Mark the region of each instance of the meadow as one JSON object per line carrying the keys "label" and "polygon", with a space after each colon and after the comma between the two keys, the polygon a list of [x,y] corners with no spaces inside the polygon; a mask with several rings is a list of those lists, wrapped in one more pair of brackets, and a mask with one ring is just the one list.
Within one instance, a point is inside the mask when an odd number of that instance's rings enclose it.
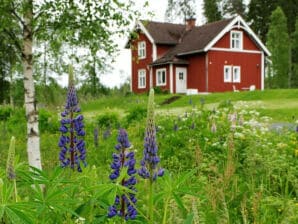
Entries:
{"label": "meadow", "polygon": [[[0,107],[1,156],[0,161],[0,217],[1,223],[116,223],[196,224],[201,223],[211,224],[240,223],[247,224],[298,223],[298,133],[296,129],[298,125],[298,89],[293,90],[276,90],[217,93],[206,95],[177,95],[163,94],[155,94],[155,127],[160,167],[164,168],[164,175],[156,179],[151,190],[149,180],[136,175],[135,192],[122,186],[121,178],[127,178],[126,174],[120,173],[120,181],[114,181],[109,178],[112,171],[111,165],[120,128],[125,128],[131,145],[129,151],[134,152],[136,170],[140,169],[143,155],[147,113],[148,94],[119,96],[121,95],[103,96],[91,101],[79,95],[79,102],[84,121],[87,166],[82,168],[82,173],[60,167],[58,142],[61,134],[59,128],[64,102],[59,105],[43,105],[39,111],[41,146],[43,171],[28,168],[26,150],[26,122],[23,108]],[[114,203],[116,195],[130,195],[135,194],[137,216],[133,219],[126,220],[119,216],[108,217],[109,207]],[[15,145],[14,167],[16,177],[11,180],[7,177],[7,159],[12,135],[16,138]],[[150,200],[154,209],[150,212]]]}

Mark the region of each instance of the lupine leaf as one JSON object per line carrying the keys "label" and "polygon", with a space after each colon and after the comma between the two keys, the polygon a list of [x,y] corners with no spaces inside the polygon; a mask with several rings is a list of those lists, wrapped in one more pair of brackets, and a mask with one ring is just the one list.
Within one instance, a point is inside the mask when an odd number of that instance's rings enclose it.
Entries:
{"label": "lupine leaf", "polygon": [[184,224],[192,224],[193,222],[194,214],[193,213],[189,213],[187,216],[186,221],[185,219]]}

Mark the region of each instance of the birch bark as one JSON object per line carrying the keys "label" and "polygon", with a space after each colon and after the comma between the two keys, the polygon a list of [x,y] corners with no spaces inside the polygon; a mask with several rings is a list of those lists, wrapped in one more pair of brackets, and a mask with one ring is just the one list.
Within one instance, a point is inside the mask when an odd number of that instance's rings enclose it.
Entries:
{"label": "birch bark", "polygon": [[27,149],[28,159],[29,165],[37,168],[42,169],[41,163],[40,148],[40,141],[38,123],[38,112],[36,107],[35,96],[35,92],[33,76],[33,52],[32,48],[33,40],[33,31],[32,27],[33,19],[33,0],[26,0],[27,3],[24,14],[23,35],[22,61],[23,65],[24,77],[25,103],[25,107],[27,123]]}

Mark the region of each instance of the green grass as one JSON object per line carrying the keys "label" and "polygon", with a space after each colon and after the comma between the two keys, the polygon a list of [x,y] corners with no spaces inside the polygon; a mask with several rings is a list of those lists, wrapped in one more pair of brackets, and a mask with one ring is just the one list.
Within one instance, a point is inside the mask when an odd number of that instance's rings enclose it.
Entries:
{"label": "green grass", "polygon": [[[298,89],[280,89],[278,90],[252,91],[217,93],[205,95],[195,95],[189,96],[181,94],[179,99],[169,104],[160,105],[163,101],[173,96],[174,95],[167,94],[155,95],[155,101],[158,106],[157,110],[161,113],[169,112],[173,114],[180,114],[186,110],[194,106],[200,106],[203,98],[204,100],[206,108],[211,109],[215,108],[224,101],[231,101],[233,105],[243,101],[249,105],[250,109],[255,109],[260,112],[264,116],[271,116],[274,122],[292,122],[298,119]],[[91,118],[108,111],[119,113],[119,116],[124,116],[128,109],[137,106],[147,107],[147,94],[143,94],[137,95],[133,94],[128,96],[109,96],[101,97],[96,100],[86,102],[81,104],[82,110],[86,116]],[[190,100],[192,103],[190,106]]]}

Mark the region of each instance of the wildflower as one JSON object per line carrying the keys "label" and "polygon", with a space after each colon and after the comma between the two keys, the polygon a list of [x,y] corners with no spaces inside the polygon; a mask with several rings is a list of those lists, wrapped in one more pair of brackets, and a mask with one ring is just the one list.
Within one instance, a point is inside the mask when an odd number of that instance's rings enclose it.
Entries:
{"label": "wildflower", "polygon": [[15,157],[15,138],[14,135],[11,139],[9,148],[7,161],[6,170],[7,178],[10,180],[15,180],[16,176],[15,171],[14,161]]}
{"label": "wildflower", "polygon": [[110,128],[108,128],[104,131],[103,135],[103,139],[107,139],[111,136],[111,132]]}
{"label": "wildflower", "polygon": [[[156,140],[156,132],[154,118],[154,91],[152,88],[150,91],[149,98],[147,114],[147,124],[144,142],[144,145],[143,158],[141,161],[141,167],[139,171],[138,172],[140,176],[146,179],[148,178],[152,181],[156,180],[157,176],[163,176],[164,170],[162,169],[158,169],[158,164],[160,160],[157,154],[158,148]],[[175,126],[174,129],[175,131]]]}
{"label": "wildflower", "polygon": [[95,147],[98,147],[98,134],[99,136],[98,128],[94,128],[93,135],[94,133],[94,143]]}
{"label": "wildflower", "polygon": [[[128,139],[127,133],[124,129],[120,129],[117,139],[118,143],[114,148],[120,153],[113,153],[112,158],[113,156],[113,161],[111,165],[112,172],[109,177],[113,182],[119,177],[122,167],[126,167],[129,178],[120,180],[121,184],[134,191],[137,191],[134,187],[137,181],[134,175],[137,172],[134,167],[136,162],[134,158],[134,152],[129,152],[128,150],[131,145]],[[122,217],[127,220],[136,218],[137,212],[135,206],[137,201],[134,193],[130,193],[127,195],[120,195],[122,196],[117,195],[113,205],[109,207],[108,217],[110,218],[118,215]]]}
{"label": "wildflower", "polygon": [[195,129],[195,123],[193,121],[190,127],[190,129]]}
{"label": "wildflower", "polygon": [[212,133],[216,133],[217,129],[215,121],[212,122],[211,131]]}
{"label": "wildflower", "polygon": [[176,124],[178,123],[175,123],[173,129],[174,131],[178,131],[179,129],[178,125]]}
{"label": "wildflower", "polygon": [[73,71],[71,66],[69,69],[69,78],[68,93],[66,102],[65,109],[61,114],[62,118],[61,121],[61,125],[60,129],[61,135],[58,145],[60,149],[59,159],[62,167],[70,166],[72,170],[76,167],[78,172],[82,172],[81,165],[81,161],[85,166],[87,165],[85,160],[86,156],[85,141],[84,143],[83,137],[85,134],[83,120],[83,115],[77,114],[81,111],[78,105],[78,101],[73,78]]}

